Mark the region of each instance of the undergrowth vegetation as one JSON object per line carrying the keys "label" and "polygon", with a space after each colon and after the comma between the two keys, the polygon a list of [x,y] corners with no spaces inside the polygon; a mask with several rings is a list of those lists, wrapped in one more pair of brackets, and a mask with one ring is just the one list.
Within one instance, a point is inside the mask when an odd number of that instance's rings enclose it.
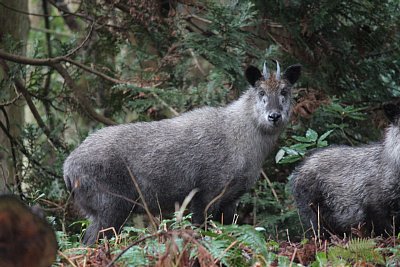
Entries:
{"label": "undergrowth vegetation", "polygon": [[105,239],[91,248],[81,246],[79,235],[67,236],[62,232],[58,232],[58,238],[60,250],[55,266],[167,266],[310,266],[398,266],[400,259],[400,240],[398,236],[393,236],[385,239],[381,238],[362,238],[358,237],[344,238],[332,237],[330,241],[314,238],[309,240],[305,239],[298,242],[292,242],[289,235],[286,240],[279,240],[266,236],[266,228],[247,225],[221,225],[210,222],[206,229],[194,227],[190,222],[190,214],[178,220],[176,216],[169,220],[162,220],[157,229],[147,228],[136,228],[132,226],[124,227],[122,232],[110,240]]}

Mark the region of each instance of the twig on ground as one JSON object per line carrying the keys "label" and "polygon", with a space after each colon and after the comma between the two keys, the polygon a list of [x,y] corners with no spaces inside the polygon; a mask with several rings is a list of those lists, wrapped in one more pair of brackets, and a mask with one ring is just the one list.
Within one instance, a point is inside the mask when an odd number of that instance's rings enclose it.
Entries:
{"label": "twig on ground", "polygon": [[79,267],[73,263],[69,258],[69,257],[62,252],[60,251],[58,251],[58,254],[67,261],[70,265],[74,267]]}

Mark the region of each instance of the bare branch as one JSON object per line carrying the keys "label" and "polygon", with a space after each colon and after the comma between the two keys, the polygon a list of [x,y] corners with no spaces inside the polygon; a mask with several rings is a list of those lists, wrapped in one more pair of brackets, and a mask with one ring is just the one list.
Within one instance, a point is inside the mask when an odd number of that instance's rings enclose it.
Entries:
{"label": "bare branch", "polygon": [[2,2],[0,2],[0,5],[7,9],[18,13],[32,16],[47,17],[58,17],[67,16],[65,15],[57,16],[46,14],[44,14],[32,13],[21,10],[16,9],[7,5]]}
{"label": "bare branch", "polygon": [[93,32],[95,22],[93,22],[90,27],[89,31],[82,43],[70,51],[65,55],[63,56],[53,57],[49,56],[48,58],[36,59],[26,57],[18,55],[12,54],[10,54],[0,49],[0,58],[18,63],[31,65],[44,66],[51,66],[56,63],[63,61],[68,61],[74,64],[73,61],[68,58],[74,54],[84,46],[90,38]]}
{"label": "bare branch", "polygon": [[263,169],[261,172],[261,174],[263,177],[267,182],[267,183],[271,190],[274,197],[277,202],[277,203],[281,204],[281,203],[277,194],[270,179],[268,177],[264,171]]}
{"label": "bare branch", "polygon": [[128,82],[121,80],[113,78],[105,74],[83,64],[79,62],[73,60],[64,56],[60,56],[51,58],[44,58],[38,59],[30,58],[5,52],[0,48],[0,58],[17,63],[30,65],[37,66],[49,66],[54,67],[55,64],[62,62],[68,62],[76,66],[81,68],[86,71],[96,75],[100,77],[113,83],[122,84],[128,84]]}
{"label": "bare branch", "polygon": [[[65,68],[60,64],[61,61],[65,61],[78,66],[92,73],[96,74],[105,79],[111,80],[115,83],[124,83],[99,72],[88,67],[78,62],[74,61],[62,56],[58,57],[42,59],[34,59],[21,56],[17,55],[10,54],[0,50],[0,58],[10,61],[23,64],[42,66],[50,66],[57,70],[64,79],[67,84],[75,94],[76,98],[83,109],[94,119],[107,125],[115,125],[116,123],[110,119],[103,116],[99,114],[91,108],[91,104],[84,96]],[[37,111],[33,104],[29,102],[30,97],[29,93],[26,93],[26,98],[24,94],[24,90],[20,91],[26,99],[28,97],[27,102],[33,113],[35,109]],[[41,121],[37,112],[37,119],[38,123]],[[40,125],[43,130],[44,123]],[[48,131],[46,129],[45,133]]]}
{"label": "bare branch", "polygon": [[[16,173],[14,175],[14,182],[17,188],[19,194],[22,195],[22,188],[21,186],[22,182],[20,178],[20,172],[17,171],[18,169],[17,157],[16,152],[15,144],[13,143],[11,139],[9,139],[10,145],[11,155],[12,157],[13,167],[16,171]],[[2,111],[5,120],[6,126],[5,124],[8,134],[10,131],[10,123],[8,113],[7,113],[5,108],[4,107],[0,107],[1,112]],[[7,184],[6,182],[5,180],[5,184]]]}
{"label": "bare branch", "polygon": [[91,104],[89,100],[83,95],[81,91],[67,71],[60,63],[57,63],[52,65],[57,71],[64,79],[66,83],[71,89],[76,97],[81,107],[86,111],[89,116],[98,121],[106,125],[116,125],[117,123],[110,119],[98,113],[93,109],[91,108]]}
{"label": "bare branch", "polygon": [[53,6],[57,8],[58,11],[61,11],[61,13],[66,24],[69,28],[70,30],[75,31],[80,31],[81,27],[79,23],[77,22],[76,18],[79,17],[77,14],[82,4],[81,0],[80,5],[76,12],[72,13],[69,9],[67,4],[62,0],[57,0],[57,2],[46,0],[46,1],[50,2]]}
{"label": "bare branch", "polygon": [[[77,24],[78,29],[74,26],[70,25],[71,22],[66,19],[70,17],[67,15],[78,17],[87,21],[94,22],[95,20],[94,18],[90,17],[85,14],[81,13],[75,13],[71,12],[65,4],[64,5],[62,0],[61,2],[62,4],[60,5],[58,0],[57,2],[53,0],[48,0],[49,4],[50,3],[60,11],[63,15],[69,27],[74,30],[79,30],[79,24]],[[126,28],[115,25],[109,24],[96,23],[104,26],[110,27],[121,30],[126,30]]]}
{"label": "bare branch", "polygon": [[[92,68],[74,60],[67,58],[65,58],[64,62],[68,62],[88,72],[96,75],[104,79],[113,83],[120,84],[130,84],[128,81],[120,80],[109,76],[101,72],[96,70],[97,69]],[[1,54],[0,56],[1,58]]]}
{"label": "bare branch", "polygon": [[50,66],[53,64],[60,62],[65,58],[62,56],[51,58],[35,59],[22,56],[13,54],[10,54],[1,49],[0,50],[0,58],[17,63],[29,65],[40,66]]}
{"label": "bare branch", "polygon": [[73,34],[60,32],[53,30],[49,30],[44,28],[40,28],[32,26],[30,28],[31,30],[40,32],[47,33],[54,35],[60,36],[63,37],[72,38],[76,35]]}
{"label": "bare branch", "polygon": [[[103,73],[85,65],[81,63],[71,59],[64,56],[56,57],[53,58],[35,59],[21,56],[7,53],[0,49],[0,58],[17,63],[24,64],[40,66],[50,66],[56,69],[65,80],[67,84],[76,94],[78,101],[84,110],[94,119],[107,125],[115,125],[115,122],[97,113],[92,109],[90,107],[90,103],[81,93],[78,87],[65,69],[59,64],[64,61],[74,65],[88,72],[96,75],[104,79],[113,83],[117,84],[136,85],[130,82],[118,79],[109,76]],[[156,94],[152,93],[153,96],[172,112],[176,116],[180,114],[170,106]]]}
{"label": "bare branch", "polygon": [[0,128],[9,139],[12,142],[19,148],[20,152],[24,154],[28,159],[31,162],[37,166],[43,171],[51,175],[56,178],[61,178],[63,177],[43,167],[41,163],[32,158],[28,151],[27,150],[22,143],[17,140],[16,141],[7,130],[6,126],[0,121]]}
{"label": "bare branch", "polygon": [[[46,75],[43,88],[44,96],[46,98],[48,98],[50,92],[51,78],[53,71],[54,70],[50,69],[49,70]],[[50,129],[54,129],[54,122],[50,109],[50,105],[49,101],[44,101],[43,104],[45,109],[46,115],[49,121],[49,125]],[[47,54],[49,58],[53,57],[52,47],[51,40],[51,36],[49,32],[45,33],[46,38]],[[42,3],[43,13],[47,15],[49,12],[47,0],[42,0]],[[51,27],[49,17],[44,17],[45,27],[49,31]]]}
{"label": "bare branch", "polygon": [[[20,80],[16,78],[12,79],[19,93],[21,93],[24,97],[37,123],[47,137],[54,149],[55,148],[59,147],[60,148],[66,149],[65,145],[57,139],[53,138],[51,132],[47,126],[42,119],[32,100],[32,99],[28,91]],[[1,64],[5,74],[4,74],[6,79],[9,79],[8,74],[9,70],[8,66],[4,60],[1,60],[0,63]]]}
{"label": "bare branch", "polygon": [[174,116],[179,116],[179,112],[178,112],[164,101],[161,97],[156,94],[157,93],[152,92],[151,95],[155,98],[164,106],[169,109],[172,114],[174,114]]}
{"label": "bare branch", "polygon": [[66,58],[70,57],[83,47],[88,41],[92,35],[94,27],[94,26],[96,23],[97,22],[93,21],[88,32],[88,33],[85,38],[80,45],[79,45],[64,56]]}
{"label": "bare branch", "polygon": [[14,87],[14,91],[15,89],[16,96],[12,99],[3,103],[0,103],[0,107],[3,107],[11,105],[15,103],[21,96],[21,95],[17,90],[15,86]]}

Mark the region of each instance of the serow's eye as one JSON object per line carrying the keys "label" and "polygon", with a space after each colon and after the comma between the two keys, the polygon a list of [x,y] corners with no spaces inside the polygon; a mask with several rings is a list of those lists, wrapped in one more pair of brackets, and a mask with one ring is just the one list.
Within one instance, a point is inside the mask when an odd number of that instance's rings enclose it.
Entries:
{"label": "serow's eye", "polygon": [[265,95],[265,91],[264,90],[260,90],[262,91],[259,91],[259,96],[261,96],[261,97]]}

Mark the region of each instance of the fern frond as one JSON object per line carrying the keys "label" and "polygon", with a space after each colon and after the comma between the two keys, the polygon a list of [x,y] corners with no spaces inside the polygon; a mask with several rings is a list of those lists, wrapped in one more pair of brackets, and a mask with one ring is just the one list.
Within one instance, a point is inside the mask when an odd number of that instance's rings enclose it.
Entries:
{"label": "fern frond", "polygon": [[377,264],[384,264],[384,258],[382,254],[376,248],[376,242],[372,239],[366,239],[356,238],[358,239],[353,239],[348,242],[345,246],[337,246],[329,249],[328,253],[328,257],[331,261],[336,262],[342,260],[349,262],[365,262]]}

